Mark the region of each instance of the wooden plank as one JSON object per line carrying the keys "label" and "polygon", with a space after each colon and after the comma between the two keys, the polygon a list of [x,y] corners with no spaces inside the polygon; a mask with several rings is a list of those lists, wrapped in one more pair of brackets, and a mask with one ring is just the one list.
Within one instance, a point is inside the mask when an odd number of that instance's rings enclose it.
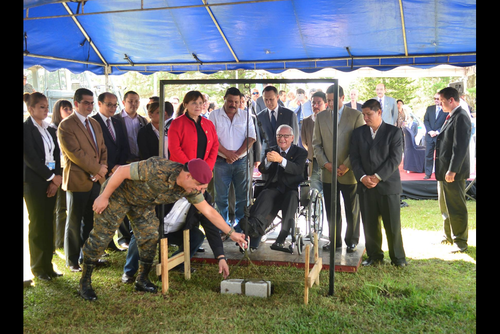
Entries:
{"label": "wooden plank", "polygon": [[162,289],[162,294],[166,294],[169,288],[168,269],[168,238],[162,238],[161,241],[160,247],[162,263],[161,267]]}
{"label": "wooden plank", "polygon": [[304,304],[307,305],[308,305],[308,299],[309,285],[308,281],[309,273],[309,268],[310,248],[310,244],[307,244],[305,250],[305,275],[304,294]]}

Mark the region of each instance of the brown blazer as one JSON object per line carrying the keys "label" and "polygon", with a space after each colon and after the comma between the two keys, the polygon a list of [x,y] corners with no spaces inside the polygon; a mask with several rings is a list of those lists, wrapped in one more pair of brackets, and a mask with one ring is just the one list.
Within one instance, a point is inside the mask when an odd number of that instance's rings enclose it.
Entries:
{"label": "brown blazer", "polygon": [[308,159],[311,163],[309,167],[309,177],[311,177],[313,168],[312,167],[312,163],[314,155],[314,152],[312,142],[314,127],[315,123],[312,118],[312,115],[309,115],[309,116],[303,119],[301,130],[301,138],[303,147],[308,151]]}
{"label": "brown blazer", "polygon": [[[102,129],[99,124],[95,119],[88,117],[95,134],[98,150],[97,154],[94,148],[92,139],[87,130],[76,114],[75,111],[58,125],[58,137],[62,154],[62,159],[64,167],[63,174],[62,189],[66,191],[81,192],[85,192],[90,191],[93,185],[90,175],[96,175],[100,169],[100,165],[107,165],[107,151],[104,140]],[[102,184],[106,180],[102,178],[98,181]]]}

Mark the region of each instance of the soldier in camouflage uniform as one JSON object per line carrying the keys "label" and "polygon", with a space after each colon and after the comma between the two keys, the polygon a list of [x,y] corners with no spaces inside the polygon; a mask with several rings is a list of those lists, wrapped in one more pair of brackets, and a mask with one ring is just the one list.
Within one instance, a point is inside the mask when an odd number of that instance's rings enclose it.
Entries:
{"label": "soldier in camouflage uniform", "polygon": [[156,253],[156,246],[159,236],[159,221],[155,213],[155,205],[173,203],[184,197],[218,228],[225,233],[234,241],[238,242],[242,248],[246,248],[245,235],[236,232],[226,224],[224,219],[205,201],[202,193],[206,188],[212,176],[210,169],[204,160],[194,159],[183,165],[179,163],[156,157],[152,157],[147,160],[135,162],[118,168],[112,176],[102,186],[100,195],[95,201],[93,207],[94,213],[94,227],[83,247],[83,254],[82,277],[80,281],[80,295],[87,300],[93,300],[98,299],[91,285],[91,274],[98,260],[113,237],[114,233],[127,214],[137,239],[139,254],[139,271],[135,285],[137,291],[157,292],[157,287],[147,279]]}

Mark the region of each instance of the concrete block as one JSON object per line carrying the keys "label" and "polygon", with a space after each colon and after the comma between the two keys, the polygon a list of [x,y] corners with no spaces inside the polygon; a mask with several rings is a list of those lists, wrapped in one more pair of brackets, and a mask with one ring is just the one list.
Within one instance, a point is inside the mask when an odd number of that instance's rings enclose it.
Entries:
{"label": "concrete block", "polygon": [[251,296],[267,298],[271,295],[271,282],[269,281],[264,281],[261,280],[257,281],[250,281],[246,282],[245,287],[245,295],[247,296]]}
{"label": "concrete block", "polygon": [[221,281],[221,293],[226,294],[243,294],[247,296],[252,296],[261,297],[265,298],[271,295],[271,281],[256,280],[230,279]]}
{"label": "concrete block", "polygon": [[226,294],[240,294],[244,293],[243,288],[244,290],[243,282],[245,281],[242,279],[229,279],[221,281],[221,293]]}

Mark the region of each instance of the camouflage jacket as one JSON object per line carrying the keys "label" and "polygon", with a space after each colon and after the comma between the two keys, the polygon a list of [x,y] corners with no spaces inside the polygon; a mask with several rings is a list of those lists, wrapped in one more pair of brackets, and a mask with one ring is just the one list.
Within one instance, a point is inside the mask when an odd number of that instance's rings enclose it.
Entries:
{"label": "camouflage jacket", "polygon": [[129,204],[139,206],[147,206],[172,203],[176,202],[180,198],[184,197],[192,204],[198,204],[204,200],[203,193],[196,191],[188,193],[181,187],[176,182],[177,177],[182,170],[183,166],[182,164],[154,156],[146,160],[131,163],[130,168],[131,180],[125,180],[116,191],[119,191],[126,199]]}

